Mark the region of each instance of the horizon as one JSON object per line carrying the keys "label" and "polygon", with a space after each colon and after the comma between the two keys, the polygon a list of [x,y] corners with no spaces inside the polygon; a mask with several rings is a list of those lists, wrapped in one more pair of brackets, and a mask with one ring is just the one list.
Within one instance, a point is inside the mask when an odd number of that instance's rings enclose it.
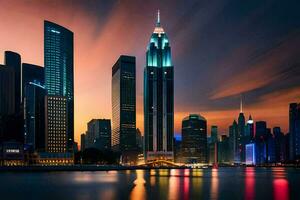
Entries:
{"label": "horizon", "polygon": [[[155,2],[130,4],[112,1],[106,4],[102,4],[98,1],[82,4],[78,1],[72,1],[39,3],[38,1],[27,3],[23,1],[3,2],[0,11],[0,17],[10,16],[6,21],[0,21],[1,27],[6,27],[0,35],[1,48],[0,63],[3,63],[4,51],[14,51],[21,55],[22,63],[36,64],[44,67],[43,34],[44,19],[68,28],[74,33],[74,74],[75,114],[75,141],[80,142],[80,134],[85,132],[87,122],[94,118],[106,118],[111,119],[111,68],[120,55],[136,56],[137,88],[137,127],[143,132],[143,71],[145,64],[146,47],[155,26],[157,9],[155,6],[159,5],[161,23],[169,37],[171,47],[175,73],[175,114],[175,134],[180,136],[182,119],[192,113],[198,113],[207,119],[209,130],[211,125],[217,125],[220,133],[228,133],[228,127],[238,117],[240,96],[243,95],[243,108],[246,119],[251,115],[255,121],[265,120],[270,128],[280,126],[285,134],[288,129],[288,109],[289,103],[300,101],[300,83],[297,76],[300,72],[299,65],[300,24],[297,19],[296,7],[288,6],[290,13],[286,11],[284,6],[280,10],[276,2],[265,4],[254,1],[247,9],[240,2],[233,5],[230,1],[224,0],[222,4],[191,2],[185,4],[179,1],[171,7],[174,13],[168,10],[168,2],[160,3]],[[282,26],[277,26],[277,21],[282,22]],[[197,44],[194,51],[190,46]],[[274,13],[280,16],[274,20]],[[232,19],[238,16],[242,19]],[[200,18],[200,25],[196,24]],[[223,29],[227,31],[220,34]],[[237,26],[236,30],[230,29]]]}

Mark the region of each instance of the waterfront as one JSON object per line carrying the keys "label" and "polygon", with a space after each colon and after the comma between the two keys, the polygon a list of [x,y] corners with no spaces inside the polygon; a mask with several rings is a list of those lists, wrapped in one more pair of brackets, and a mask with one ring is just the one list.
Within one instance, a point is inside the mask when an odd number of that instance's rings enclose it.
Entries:
{"label": "waterfront", "polygon": [[0,173],[0,190],[2,199],[72,199],[88,200],[93,199],[199,199],[244,199],[248,200],[255,199],[276,199],[280,200],[293,199],[299,199],[300,195],[297,190],[300,184],[300,170],[291,168],[221,168],[217,170],[207,169],[168,169],[134,170],[82,172],[78,171],[70,172],[4,172]]}

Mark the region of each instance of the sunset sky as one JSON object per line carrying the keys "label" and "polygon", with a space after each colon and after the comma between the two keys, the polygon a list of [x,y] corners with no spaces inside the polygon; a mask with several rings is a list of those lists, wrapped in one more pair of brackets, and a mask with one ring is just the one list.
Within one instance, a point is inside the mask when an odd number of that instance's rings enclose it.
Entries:
{"label": "sunset sky", "polygon": [[214,124],[220,126],[220,133],[228,133],[228,127],[238,115],[240,96],[244,98],[244,109],[247,119],[250,113],[255,120],[267,120],[268,127],[281,126],[286,133],[288,126],[288,104],[295,101],[300,103],[300,13],[297,1],[231,0],[214,1],[204,0],[153,0],[149,1],[137,0],[63,0],[0,0],[0,63],[3,63],[4,50],[16,51],[22,55],[22,62],[44,65],[43,52],[43,21],[48,20],[59,24],[74,32],[75,58],[75,140],[79,142],[81,133],[86,132],[86,123],[93,118],[111,118],[111,70],[112,66],[120,55],[124,54],[136,56],[137,62],[137,127],[143,130],[143,71],[145,64],[145,56],[146,48],[155,25],[157,8],[161,10],[161,23],[170,38],[175,75],[175,134],[181,134],[181,120],[190,113],[198,113],[204,116],[208,121],[209,126]]}

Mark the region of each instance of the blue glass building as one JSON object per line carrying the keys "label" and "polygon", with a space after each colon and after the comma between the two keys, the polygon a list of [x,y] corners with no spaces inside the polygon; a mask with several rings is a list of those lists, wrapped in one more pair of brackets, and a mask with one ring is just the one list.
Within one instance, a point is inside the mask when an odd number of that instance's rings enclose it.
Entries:
{"label": "blue glass building", "polygon": [[144,139],[145,147],[145,156],[147,160],[154,160],[158,158],[163,159],[173,160],[173,148],[174,126],[174,74],[171,56],[171,49],[168,37],[160,23],[160,16],[158,11],[157,24],[151,36],[147,49],[146,58],[146,66],[144,70],[144,127],[145,135]]}
{"label": "blue glass building", "polygon": [[[48,109],[46,113],[50,114],[53,113],[58,115],[51,116],[47,116],[46,123],[47,144],[53,144],[51,149],[56,152],[66,149],[66,151],[70,151],[73,147],[74,135],[74,97],[73,64],[73,32],[57,24],[45,20],[44,25],[44,55],[45,77],[45,87],[48,93],[47,106]],[[55,148],[54,144],[59,143],[59,147]],[[63,123],[59,120],[66,121]],[[55,110],[48,110],[53,109]]]}

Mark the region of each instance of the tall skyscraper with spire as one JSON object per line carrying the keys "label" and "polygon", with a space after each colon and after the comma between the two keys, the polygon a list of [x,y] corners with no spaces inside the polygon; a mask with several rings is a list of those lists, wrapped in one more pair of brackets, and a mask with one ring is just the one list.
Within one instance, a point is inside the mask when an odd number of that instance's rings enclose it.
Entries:
{"label": "tall skyscraper with spire", "polygon": [[154,31],[151,36],[147,49],[146,56],[146,66],[144,70],[144,120],[145,138],[144,136],[145,144],[145,156],[147,161],[151,160],[160,159],[173,160],[173,148],[174,126],[174,74],[171,56],[171,50],[169,40],[160,22],[160,13],[158,10],[157,17],[157,22]]}
{"label": "tall skyscraper with spire", "polygon": [[243,101],[241,96],[240,105],[240,111],[238,119],[238,134],[240,157],[240,162],[244,162],[245,160],[245,146],[244,142],[245,132],[245,117],[243,111]]}

